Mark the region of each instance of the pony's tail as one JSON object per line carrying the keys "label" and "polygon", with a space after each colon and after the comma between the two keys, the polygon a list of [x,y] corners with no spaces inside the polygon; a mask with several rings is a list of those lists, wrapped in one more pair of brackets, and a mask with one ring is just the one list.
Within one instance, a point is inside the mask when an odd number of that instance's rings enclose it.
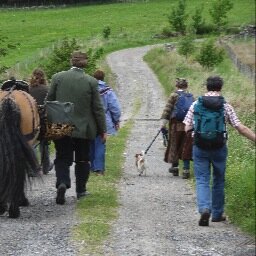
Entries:
{"label": "pony's tail", "polygon": [[31,171],[36,173],[38,167],[38,163],[34,152],[31,146],[27,142],[21,132],[20,127],[21,116],[19,107],[14,100],[9,97],[5,97],[2,101],[0,109],[0,202],[4,202],[8,201],[17,195],[24,187],[26,180],[26,174],[30,174]]}

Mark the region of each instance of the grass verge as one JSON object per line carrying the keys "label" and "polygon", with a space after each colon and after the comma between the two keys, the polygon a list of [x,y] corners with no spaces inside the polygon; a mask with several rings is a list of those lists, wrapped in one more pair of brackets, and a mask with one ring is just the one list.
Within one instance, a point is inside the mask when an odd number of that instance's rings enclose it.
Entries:
{"label": "grass verge", "polygon": [[116,136],[112,136],[108,138],[107,142],[106,165],[106,176],[96,176],[92,173],[88,185],[88,190],[92,193],[84,200],[80,200],[77,205],[78,216],[80,221],[79,225],[74,228],[74,238],[81,242],[81,255],[103,255],[102,248],[102,243],[106,238],[110,231],[112,221],[116,219],[118,206],[118,190],[117,185],[122,173],[122,167],[124,160],[124,152],[128,136],[132,126],[132,122],[128,121],[120,130]]}

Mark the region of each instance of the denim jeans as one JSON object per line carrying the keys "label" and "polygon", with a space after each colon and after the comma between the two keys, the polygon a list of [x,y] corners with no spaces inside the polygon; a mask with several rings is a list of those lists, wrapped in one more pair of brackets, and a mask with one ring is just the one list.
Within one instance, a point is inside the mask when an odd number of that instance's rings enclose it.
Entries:
{"label": "denim jeans", "polygon": [[92,141],[91,146],[90,152],[91,166],[91,170],[94,171],[105,171],[105,158],[106,144],[104,143],[102,143],[102,139],[101,136],[98,136]]}
{"label": "denim jeans", "polygon": [[[212,218],[220,218],[224,210],[224,200],[225,196],[224,194],[225,176],[227,153],[227,149],[226,145],[219,149],[209,150],[205,150],[198,147],[195,144],[193,147],[193,151],[194,171],[196,179],[196,185],[197,201],[199,213],[202,213],[204,209],[209,209],[212,214]],[[212,183],[211,180],[211,167],[212,169]]]}

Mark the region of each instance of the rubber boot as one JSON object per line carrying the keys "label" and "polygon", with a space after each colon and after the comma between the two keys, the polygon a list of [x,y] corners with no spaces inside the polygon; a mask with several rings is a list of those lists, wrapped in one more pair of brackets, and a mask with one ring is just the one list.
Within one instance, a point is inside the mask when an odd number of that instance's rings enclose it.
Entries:
{"label": "rubber boot", "polygon": [[76,163],[75,168],[76,184],[76,188],[77,198],[81,197],[79,196],[81,195],[85,195],[86,189],[86,185],[88,181],[90,173],[90,166],[89,162],[78,162],[80,163]]}

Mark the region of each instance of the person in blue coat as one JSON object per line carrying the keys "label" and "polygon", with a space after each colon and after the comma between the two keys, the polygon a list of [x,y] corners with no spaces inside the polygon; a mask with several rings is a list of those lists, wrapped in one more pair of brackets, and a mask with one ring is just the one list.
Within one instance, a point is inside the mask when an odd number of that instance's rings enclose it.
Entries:
{"label": "person in blue coat", "polygon": [[[119,128],[121,112],[120,104],[116,95],[112,88],[109,87],[104,80],[105,75],[103,71],[97,70],[94,74],[94,78],[98,79],[98,89],[101,96],[102,103],[105,111],[107,131],[107,135],[115,135]],[[105,171],[105,162],[106,144],[102,142],[102,141],[99,135],[91,142],[91,171],[99,175],[104,175]]]}

